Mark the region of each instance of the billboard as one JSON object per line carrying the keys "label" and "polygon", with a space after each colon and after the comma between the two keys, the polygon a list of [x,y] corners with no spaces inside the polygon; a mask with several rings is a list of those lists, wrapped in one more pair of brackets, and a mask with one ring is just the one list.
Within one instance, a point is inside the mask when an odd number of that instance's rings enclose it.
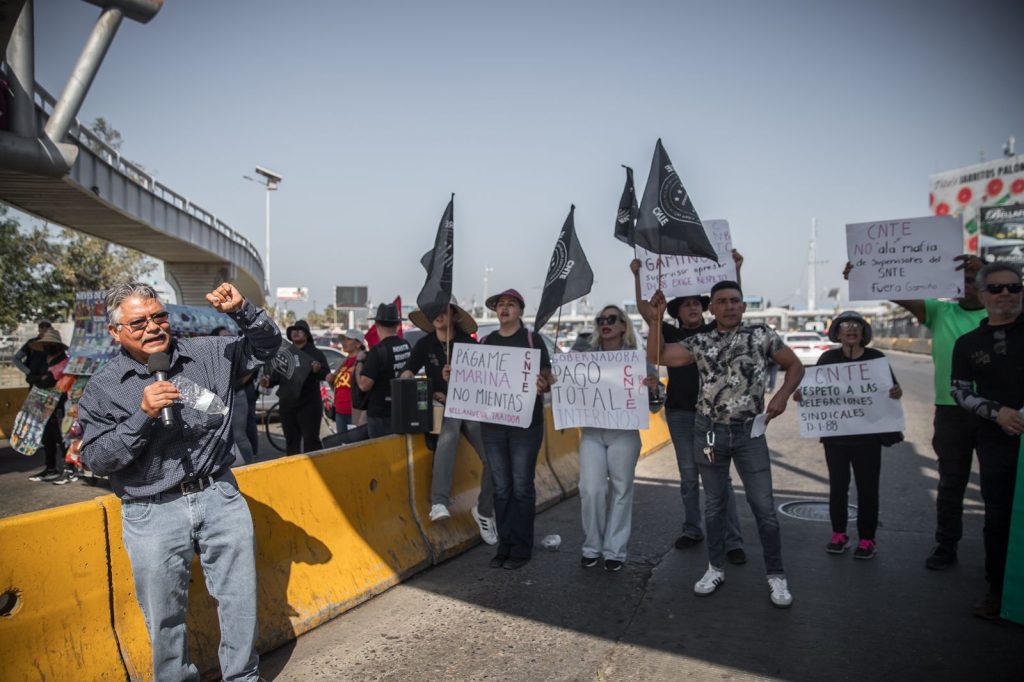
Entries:
{"label": "billboard", "polygon": [[364,286],[336,286],[335,291],[335,308],[358,308],[366,306],[368,298],[368,287]]}
{"label": "billboard", "polygon": [[998,206],[982,207],[979,212],[980,231],[979,242],[979,253],[991,260],[1012,262],[1024,266],[1024,202]]}
{"label": "billboard", "polygon": [[308,300],[309,289],[305,287],[278,287],[276,290],[276,297],[278,301],[304,301]]}
{"label": "billboard", "polygon": [[1024,155],[1015,155],[929,176],[930,194],[930,212],[935,215],[949,215],[962,217],[965,231],[965,247],[967,252],[978,253],[980,222],[978,212],[980,207],[999,206],[1024,201]]}

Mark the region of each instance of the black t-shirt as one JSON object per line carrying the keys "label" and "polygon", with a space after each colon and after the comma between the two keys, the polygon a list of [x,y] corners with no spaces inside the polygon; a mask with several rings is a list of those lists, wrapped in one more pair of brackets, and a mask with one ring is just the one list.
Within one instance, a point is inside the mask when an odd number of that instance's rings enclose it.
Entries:
{"label": "black t-shirt", "polygon": [[[667,409],[677,409],[695,412],[699,388],[699,373],[696,362],[680,367],[669,367],[667,371],[669,379],[665,404]],[[682,328],[663,320],[662,329],[665,343],[676,343],[697,334],[714,329],[714,323],[703,324],[697,328],[691,329]]]}
{"label": "black t-shirt", "polygon": [[[863,354],[854,360],[845,356],[841,347],[824,351],[815,365],[824,365],[868,361],[887,357],[883,353],[876,349],[868,347],[863,349]],[[819,440],[824,444],[865,445],[873,445],[878,442],[880,434],[858,434],[854,435],[823,437]],[[898,381],[890,368],[894,385],[898,385]]]}
{"label": "black t-shirt", "polygon": [[[492,332],[483,340],[483,344],[500,346],[524,348],[534,348],[539,350],[541,358],[540,370],[550,370],[551,366],[550,357],[541,337],[535,332],[528,332],[525,326],[521,325],[519,330],[512,335],[507,337],[503,336],[497,331]],[[531,427],[543,423],[543,395],[538,393],[531,422]],[[530,342],[532,336],[532,347]]]}
{"label": "black t-shirt", "polygon": [[369,350],[363,364],[361,375],[373,380],[374,384],[368,395],[367,416],[385,418],[391,417],[391,404],[390,383],[393,378],[397,378],[405,368],[412,351],[410,344],[403,338],[396,336],[389,336]]}
{"label": "black t-shirt", "polygon": [[[432,391],[447,394],[447,383],[443,378],[443,367],[450,362],[450,358],[446,351],[446,344],[438,339],[436,333],[430,333],[419,339],[414,346],[405,369],[417,374],[422,368],[430,381]],[[470,335],[457,329],[447,345],[448,350],[454,343],[477,343]]]}
{"label": "black t-shirt", "polygon": [[953,346],[951,381],[971,382],[975,387],[974,392],[984,400],[995,401],[1000,406],[1020,410],[1024,404],[1024,314],[1008,325],[990,326],[986,317],[978,328],[959,337]]}
{"label": "black t-shirt", "polygon": [[[320,387],[320,382],[325,379],[330,370],[328,362],[322,351],[317,348],[308,341],[303,347],[296,349],[309,356],[310,360],[320,363],[320,371],[315,373],[311,370],[303,382],[297,396],[288,407],[306,404],[321,400]],[[282,409],[286,408],[287,401],[282,399]]]}

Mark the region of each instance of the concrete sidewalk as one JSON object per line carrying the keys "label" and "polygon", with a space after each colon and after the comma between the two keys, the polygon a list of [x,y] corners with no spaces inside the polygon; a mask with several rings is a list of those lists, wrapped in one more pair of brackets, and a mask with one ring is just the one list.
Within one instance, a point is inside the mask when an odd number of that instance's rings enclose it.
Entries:
{"label": "concrete sidewalk", "polygon": [[[668,447],[642,461],[638,468],[630,560],[620,574],[579,567],[581,536],[578,498],[570,499],[538,516],[535,560],[518,572],[487,568],[493,549],[483,545],[422,574],[263,658],[262,674],[276,680],[536,679],[555,680],[631,679],[942,680],[1020,680],[1024,670],[1024,627],[1004,622],[985,622],[970,616],[971,606],[984,593],[981,512],[976,476],[970,486],[959,565],[945,572],[930,572],[922,565],[933,544],[935,465],[931,447],[931,396],[924,379],[931,366],[908,360],[893,363],[906,389],[907,442],[884,451],[878,557],[867,562],[825,553],[829,523],[781,516],[784,558],[795,602],[788,612],[771,607],[754,521],[743,499],[739,503],[749,563],[727,569],[727,582],[713,597],[697,598],[691,589],[708,564],[703,544],[684,551],[672,548],[682,522],[674,451]],[[777,505],[792,500],[827,501],[827,473],[820,444],[799,438],[793,409],[769,427]],[[563,537],[557,552],[541,550],[538,539],[552,532]]]}

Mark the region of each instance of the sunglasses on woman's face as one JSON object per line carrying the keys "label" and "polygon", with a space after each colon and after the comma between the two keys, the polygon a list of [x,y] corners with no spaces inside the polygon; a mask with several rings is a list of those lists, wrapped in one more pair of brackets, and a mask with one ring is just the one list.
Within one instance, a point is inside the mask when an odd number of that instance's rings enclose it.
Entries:
{"label": "sunglasses on woman's face", "polygon": [[599,316],[595,318],[596,325],[600,326],[609,325],[613,325],[617,324],[620,318],[617,314],[614,314],[606,316]]}
{"label": "sunglasses on woman's face", "polygon": [[1024,288],[1024,284],[1020,283],[1005,283],[1001,284],[987,284],[984,289],[991,294],[999,294],[1005,290],[1012,294],[1020,294]]}

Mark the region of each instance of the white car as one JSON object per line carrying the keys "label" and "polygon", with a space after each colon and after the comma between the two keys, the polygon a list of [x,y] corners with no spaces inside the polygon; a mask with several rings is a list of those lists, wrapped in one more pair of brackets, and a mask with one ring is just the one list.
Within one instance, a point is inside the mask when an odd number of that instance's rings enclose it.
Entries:
{"label": "white car", "polygon": [[782,341],[792,349],[804,366],[815,365],[824,351],[838,346],[838,344],[833,344],[826,338],[815,332],[793,332],[781,334]]}

